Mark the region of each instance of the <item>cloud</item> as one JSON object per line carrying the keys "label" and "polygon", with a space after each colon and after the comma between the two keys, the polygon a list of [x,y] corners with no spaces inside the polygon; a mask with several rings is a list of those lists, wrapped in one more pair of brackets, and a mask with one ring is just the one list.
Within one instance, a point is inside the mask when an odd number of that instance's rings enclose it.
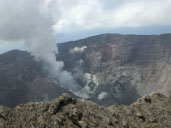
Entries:
{"label": "cloud", "polygon": [[60,16],[58,16],[59,20],[55,23],[55,28],[57,32],[69,32],[78,31],[81,29],[86,30],[90,30],[98,28],[107,28],[128,27],[137,27],[156,26],[154,25],[161,26],[167,26],[171,25],[171,15],[168,13],[171,12],[171,1],[169,0],[114,0],[108,0],[104,2],[105,1],[99,0],[88,0],[84,1],[80,0],[72,0],[69,2],[66,0],[57,0],[56,4],[55,4],[57,9],[55,9],[59,12]]}
{"label": "cloud", "polygon": [[141,0],[137,1],[133,0],[126,0],[123,4],[116,9],[114,13],[113,20],[116,19],[116,20],[113,25],[120,26],[139,27],[143,26],[160,25],[171,25],[171,16],[167,13],[171,11],[170,5],[171,7],[171,1],[169,0],[164,0],[166,1],[160,0]]}
{"label": "cloud", "polygon": [[[51,16],[53,20],[47,23],[50,25],[54,24],[52,25],[55,30],[55,34],[59,34],[73,33],[77,34],[81,31],[86,31],[100,29],[112,29],[112,28],[116,29],[120,27],[134,27],[134,28],[138,27],[159,26],[171,26],[171,17],[169,13],[171,10],[171,0],[104,0],[106,1],[100,0],[42,0],[38,0],[24,1],[20,3],[15,0],[11,1],[7,0],[9,2],[3,2],[6,0],[0,0],[0,14],[1,18],[0,23],[4,23],[10,27],[8,27],[10,34],[3,33],[3,36],[7,38],[9,37],[12,38],[23,37],[25,33],[30,27],[29,23],[33,23],[32,25],[34,28],[34,25],[42,20],[42,17],[39,17],[38,18],[37,12],[35,8],[38,4],[36,3],[43,3],[39,7],[43,12],[47,14],[46,17],[43,17],[46,20]],[[20,21],[25,21],[17,27],[25,28],[22,31],[18,31],[18,29],[7,22],[8,19],[12,20],[13,24],[16,24]],[[0,26],[0,30],[4,31],[5,28],[2,26]],[[8,17],[8,14],[12,14],[10,13],[14,14],[13,17]],[[15,13],[19,10],[23,13]],[[25,6],[27,9],[20,8]],[[52,30],[48,30],[47,33],[48,33]],[[17,8],[13,8],[14,5]],[[5,12],[2,10],[8,10]],[[27,15],[21,15],[24,13]],[[22,27],[26,25],[28,27]],[[18,34],[14,33],[17,32]]]}

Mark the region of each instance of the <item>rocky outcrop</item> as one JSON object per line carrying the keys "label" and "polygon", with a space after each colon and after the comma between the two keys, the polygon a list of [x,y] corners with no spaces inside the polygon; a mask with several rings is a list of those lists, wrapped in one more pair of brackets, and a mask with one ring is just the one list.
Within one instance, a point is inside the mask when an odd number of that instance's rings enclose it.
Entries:
{"label": "rocky outcrop", "polygon": [[38,128],[93,128],[111,128],[115,127],[120,128],[165,128],[170,127],[171,123],[171,109],[170,111],[171,103],[171,98],[166,97],[160,93],[153,93],[143,97],[139,99],[134,103],[129,106],[118,106],[102,107],[92,102],[81,99],[76,99],[72,98],[66,94],[64,94],[60,97],[51,101],[47,102],[34,102],[36,103],[31,102],[23,105],[19,105],[13,109],[5,108],[7,107],[0,106],[0,128],[17,128],[21,127]]}

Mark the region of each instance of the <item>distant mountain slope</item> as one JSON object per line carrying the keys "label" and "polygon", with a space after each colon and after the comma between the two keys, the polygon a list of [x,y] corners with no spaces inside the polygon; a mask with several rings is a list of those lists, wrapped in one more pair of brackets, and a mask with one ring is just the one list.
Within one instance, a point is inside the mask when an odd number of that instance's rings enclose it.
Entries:
{"label": "distant mountain slope", "polygon": [[73,93],[77,96],[85,98],[94,101],[99,104],[107,106],[114,104],[129,104],[135,101],[136,99],[153,91],[159,91],[166,95],[170,95],[171,89],[171,34],[153,35],[131,35],[109,34],[104,34],[91,37],[85,39],[58,44],[59,50],[59,54],[56,56],[57,60],[63,60],[65,65],[64,69],[71,72],[76,80],[82,87],[82,89],[74,92],[71,92],[62,88],[52,80],[48,76],[44,69],[43,65],[39,62],[35,61],[33,57],[28,53],[16,50],[5,53],[0,55],[0,104],[12,107],[21,103],[25,103],[29,101],[37,101],[55,98],[65,92],[72,94]]}
{"label": "distant mountain slope", "polygon": [[31,102],[27,104],[20,105],[13,109],[5,108],[7,107],[0,106],[0,128],[17,128],[21,127],[38,128],[86,128],[136,128],[169,128],[171,123],[171,98],[166,97],[159,93],[152,93],[152,94],[145,96],[129,106],[111,106],[107,108],[96,105],[98,104],[81,99],[76,99],[72,98],[65,94],[59,98],[48,102],[37,102],[33,103]]}
{"label": "distant mountain slope", "polygon": [[22,51],[14,50],[0,55],[0,104],[2,104],[6,106],[13,107],[19,104],[24,103],[31,101],[37,101],[46,100],[58,97],[59,96],[64,92],[70,93],[68,91],[62,88],[55,84],[50,80],[45,72],[43,72],[43,68],[41,63],[34,60],[34,58],[27,53]]}

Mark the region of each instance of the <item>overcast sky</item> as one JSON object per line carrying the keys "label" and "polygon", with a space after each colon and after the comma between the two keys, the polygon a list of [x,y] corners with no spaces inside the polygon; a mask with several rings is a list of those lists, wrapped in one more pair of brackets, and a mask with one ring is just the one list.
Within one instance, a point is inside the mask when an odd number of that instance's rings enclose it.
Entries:
{"label": "overcast sky", "polygon": [[[110,33],[133,34],[152,34],[171,33],[171,0],[40,0],[44,3],[44,7],[48,6],[53,17],[54,24],[53,26],[57,39],[58,43],[67,41],[71,40],[75,40],[86,37],[104,33]],[[17,48],[23,49],[22,42],[11,45],[11,43],[0,43],[0,52],[5,51],[12,48]],[[0,1],[1,13],[6,10],[2,7],[4,3]],[[15,2],[14,5],[15,7]],[[22,5],[25,6],[27,5]]]}

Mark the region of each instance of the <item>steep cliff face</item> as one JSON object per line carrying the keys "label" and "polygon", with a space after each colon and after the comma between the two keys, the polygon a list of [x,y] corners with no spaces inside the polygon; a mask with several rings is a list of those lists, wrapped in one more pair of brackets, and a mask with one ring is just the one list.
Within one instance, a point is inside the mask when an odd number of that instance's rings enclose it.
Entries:
{"label": "steep cliff face", "polygon": [[81,40],[65,43],[59,45],[59,56],[57,56],[57,59],[61,59],[64,61],[66,69],[72,72],[77,79],[84,88],[78,92],[75,92],[75,94],[82,97],[89,98],[101,104],[105,102],[109,105],[110,103],[128,104],[134,101],[139,97],[149,93],[153,91],[159,91],[166,95],[170,95],[171,85],[171,64],[171,34],[155,35],[147,36],[149,35],[129,35],[107,34],[103,34],[105,35],[100,35]]}
{"label": "steep cliff face", "polygon": [[152,93],[152,94],[145,96],[138,100],[130,106],[111,106],[107,108],[99,106],[93,102],[89,102],[83,99],[76,99],[72,98],[65,94],[58,98],[48,102],[41,102],[29,103],[24,105],[20,105],[13,109],[6,108],[0,105],[0,128],[17,128],[21,127],[38,128],[115,128],[113,127],[122,128],[169,128],[171,123],[171,109],[170,111],[171,103],[171,99],[159,93]]}

